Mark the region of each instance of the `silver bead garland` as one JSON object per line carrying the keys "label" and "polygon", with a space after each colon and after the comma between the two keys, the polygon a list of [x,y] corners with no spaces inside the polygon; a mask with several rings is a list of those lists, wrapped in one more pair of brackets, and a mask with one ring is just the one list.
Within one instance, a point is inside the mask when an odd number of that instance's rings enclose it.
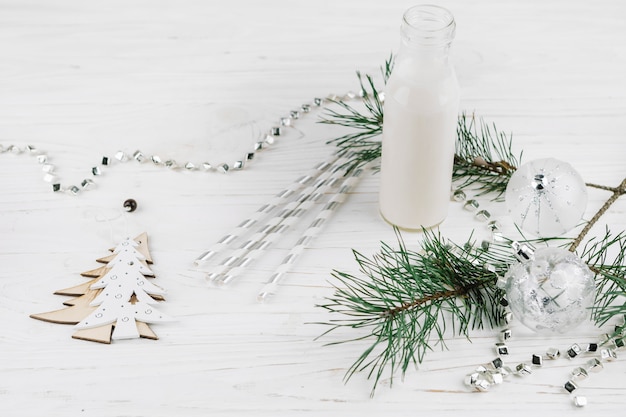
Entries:
{"label": "silver bead garland", "polygon": [[[622,322],[615,326],[613,333],[603,335],[595,342],[580,344],[574,343],[562,351],[555,347],[549,347],[545,352],[532,354],[528,361],[524,361],[513,366],[507,365],[502,357],[507,357],[512,353],[509,345],[512,335],[511,329],[507,327],[512,323],[512,314],[508,306],[508,301],[504,297],[500,303],[505,307],[504,320],[507,326],[499,332],[499,339],[494,345],[494,352],[496,356],[491,362],[478,366],[474,371],[466,375],[464,381],[466,386],[475,391],[484,392],[490,390],[493,386],[501,384],[508,378],[512,376],[523,378],[546,366],[548,362],[555,361],[563,357],[572,360],[584,359],[584,363],[573,368],[569,376],[562,385],[563,392],[570,395],[572,403],[575,407],[585,407],[588,403],[587,397],[578,394],[582,382],[589,378],[591,374],[601,372],[605,364],[617,360],[617,351],[626,350],[626,316],[622,318]],[[482,241],[481,248],[487,251],[492,241],[510,243],[513,255],[520,261],[529,259],[533,254],[533,249],[526,244],[511,241],[503,236],[500,230],[501,226],[496,220],[492,220],[487,223],[487,227],[491,232],[491,240]],[[474,199],[467,200],[467,194],[462,190],[453,190],[451,196],[452,200],[463,204],[465,210],[474,214],[475,219],[484,222],[491,217],[489,212],[485,210],[479,210],[480,206],[479,202]],[[503,287],[505,282],[499,277],[498,286]],[[482,211],[486,213],[482,215],[477,215]]]}
{"label": "silver bead garland", "polygon": [[290,111],[288,115],[280,118],[278,122],[266,132],[255,142],[251,151],[245,153],[241,158],[229,163],[223,162],[216,164],[207,161],[199,162],[188,161],[179,164],[174,159],[162,157],[158,155],[146,155],[139,149],[131,153],[121,150],[117,151],[112,158],[103,155],[99,164],[89,168],[90,176],[84,179],[77,185],[64,185],[55,172],[56,166],[49,161],[49,157],[47,153],[38,149],[31,145],[22,146],[16,145],[0,145],[0,154],[25,155],[33,156],[41,167],[44,181],[51,184],[52,191],[56,193],[62,193],[76,196],[93,187],[95,183],[93,178],[103,175],[103,167],[111,166],[113,162],[118,163],[125,163],[132,160],[140,164],[150,163],[155,166],[168,168],[172,170],[180,170],[204,172],[219,172],[225,174],[229,172],[243,170],[255,157],[257,153],[273,145],[279,137],[284,134],[283,128],[294,128],[294,122],[311,112],[313,108],[320,108],[324,103],[336,100],[344,100],[356,98],[357,94],[349,92],[342,96],[330,95],[325,98],[314,98],[311,103],[302,104],[298,109]]}

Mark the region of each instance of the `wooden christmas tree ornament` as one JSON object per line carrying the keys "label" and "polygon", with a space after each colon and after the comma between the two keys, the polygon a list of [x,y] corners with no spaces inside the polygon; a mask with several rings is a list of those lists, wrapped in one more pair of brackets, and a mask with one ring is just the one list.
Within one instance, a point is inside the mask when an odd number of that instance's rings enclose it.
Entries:
{"label": "wooden christmas tree ornament", "polygon": [[164,290],[150,281],[155,275],[148,265],[154,263],[148,251],[147,234],[143,233],[134,239],[127,238],[114,248],[109,250],[113,253],[96,261],[107,265],[80,274],[91,279],[87,282],[76,286],[56,291],[55,294],[75,297],[64,302],[65,308],[49,312],[30,315],[34,319],[63,324],[73,324],[77,329],[72,338],[110,344],[112,340],[138,338],[159,339],[148,324],[170,321],[170,317],[158,311],[155,306],[159,301],[163,301]]}

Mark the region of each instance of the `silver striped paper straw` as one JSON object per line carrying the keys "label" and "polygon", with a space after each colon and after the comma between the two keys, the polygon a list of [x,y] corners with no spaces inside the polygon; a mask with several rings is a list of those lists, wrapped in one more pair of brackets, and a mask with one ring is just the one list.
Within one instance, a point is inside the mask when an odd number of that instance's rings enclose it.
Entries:
{"label": "silver striped paper straw", "polygon": [[266,216],[270,215],[277,207],[289,201],[299,189],[305,186],[333,167],[335,163],[340,156],[336,154],[327,160],[318,164],[309,172],[295,181],[276,195],[268,202],[262,206],[249,218],[245,220],[229,233],[220,239],[208,250],[194,260],[194,265],[200,265],[225,249],[240,237],[250,230]]}
{"label": "silver striped paper straw", "polygon": [[337,182],[344,174],[344,165],[350,159],[346,156],[338,159],[330,170],[326,172],[312,185],[302,192],[298,199],[289,203],[278,215],[273,218],[258,232],[246,242],[232,255],[221,263],[206,277],[219,285],[230,283],[238,275],[257,257],[275,241],[278,235],[286,231],[302,214],[306,212],[326,193],[328,189],[337,186]]}
{"label": "silver striped paper straw", "polygon": [[255,254],[260,253],[269,246],[270,242],[264,242],[268,235],[272,235],[271,240],[275,239],[274,235],[280,234],[286,230],[289,226],[280,226],[286,223],[292,224],[287,220],[292,217],[298,217],[305,211],[300,209],[305,202],[312,199],[312,197],[317,195],[320,188],[325,188],[336,183],[333,179],[338,173],[342,175],[341,171],[343,166],[348,159],[343,157],[335,162],[330,169],[323,173],[317,181],[302,191],[296,199],[290,202],[276,215],[263,225],[259,231],[252,236],[245,242],[230,256],[217,265],[207,277],[208,280],[215,281],[219,284],[223,284],[231,280],[229,279],[225,280],[225,274],[231,269],[235,267],[239,267],[243,268],[249,264],[252,259],[247,259],[251,251],[256,250]]}
{"label": "silver striped paper straw", "polygon": [[338,190],[326,204],[284,259],[277,269],[260,291],[257,297],[258,301],[266,301],[268,297],[274,295],[279,284],[286,274],[295,263],[298,258],[309,244],[321,231],[325,223],[346,199],[348,194],[358,182],[360,176],[366,168],[358,168],[352,172],[350,176],[344,180]]}

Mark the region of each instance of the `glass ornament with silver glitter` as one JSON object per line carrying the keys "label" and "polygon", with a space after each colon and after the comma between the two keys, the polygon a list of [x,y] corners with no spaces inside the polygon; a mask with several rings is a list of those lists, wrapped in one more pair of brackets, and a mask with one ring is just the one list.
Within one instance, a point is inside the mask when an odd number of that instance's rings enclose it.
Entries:
{"label": "glass ornament with silver glitter", "polygon": [[596,290],[594,280],[594,275],[583,261],[573,253],[562,248],[555,248],[545,247],[536,250],[530,259],[512,265],[505,275],[506,283],[505,287],[507,299],[514,317],[530,329],[540,332],[566,333],[590,317],[590,310],[593,304]]}
{"label": "glass ornament with silver glitter", "polygon": [[513,174],[507,186],[505,198],[509,212],[514,222],[523,230],[534,234],[540,237],[552,237],[562,235],[576,226],[584,214],[587,204],[587,190],[583,180],[570,164],[553,158],[546,158],[534,160],[523,165]]}

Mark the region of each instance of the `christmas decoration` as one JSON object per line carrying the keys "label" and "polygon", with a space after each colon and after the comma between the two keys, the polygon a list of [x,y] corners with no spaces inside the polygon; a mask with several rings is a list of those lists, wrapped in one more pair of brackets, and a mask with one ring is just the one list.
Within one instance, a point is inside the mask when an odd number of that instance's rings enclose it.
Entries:
{"label": "christmas decoration", "polygon": [[152,263],[147,244],[147,237],[145,233],[133,239],[127,238],[112,250],[112,255],[96,260],[107,265],[81,274],[92,280],[77,286],[57,291],[54,294],[73,296],[77,298],[66,301],[67,308],[50,312],[30,315],[33,318],[54,323],[75,324],[77,330],[72,336],[73,338],[111,344],[111,340],[135,338],[142,337],[152,339],[157,339],[156,335],[148,325],[171,320],[168,316],[158,311],[154,305],[163,300],[164,290],[148,280],[154,275],[148,264]]}
{"label": "christmas decoration", "polygon": [[116,163],[124,163],[133,160],[140,164],[147,163],[156,166],[176,170],[225,173],[244,169],[255,157],[259,151],[267,148],[276,143],[277,139],[285,134],[285,130],[296,127],[297,121],[315,109],[319,109],[324,102],[356,98],[356,94],[349,92],[342,96],[331,95],[326,98],[314,98],[311,102],[303,104],[296,109],[289,111],[287,116],[282,117],[270,128],[255,139],[252,149],[242,155],[236,160],[231,163],[217,163],[205,161],[199,162],[186,161],[180,164],[171,158],[166,158],[155,154],[149,155],[139,150],[130,153],[120,150],[115,153],[113,157],[103,156],[98,164],[90,168],[88,178],[84,178],[78,185],[63,185],[56,172],[57,167],[46,152],[31,145],[21,146],[12,144],[8,145],[0,144],[0,154],[6,153],[13,155],[31,155],[41,167],[44,181],[51,184],[52,192],[61,192],[76,196],[89,189],[94,187],[95,183],[94,179],[104,174],[103,168]]}
{"label": "christmas decoration", "polygon": [[569,331],[590,317],[595,295],[594,275],[580,258],[565,249],[547,247],[538,249],[528,260],[512,265],[505,276],[507,300],[515,318],[532,330],[562,333]]}
{"label": "christmas decoration", "polygon": [[[374,380],[373,393],[382,375],[388,370],[391,382],[398,371],[403,375],[411,365],[422,361],[435,342],[444,346],[444,329],[451,328],[469,337],[469,329],[508,323],[512,317],[510,310],[499,300],[496,283],[517,260],[511,248],[513,241],[502,234],[498,222],[492,219],[486,226],[493,236],[477,245],[471,238],[460,246],[430,232],[425,232],[421,251],[407,250],[398,234],[398,249],[382,242],[381,251],[370,258],[353,251],[364,278],[339,271],[332,273],[337,282],[334,294],[321,306],[334,315],[326,324],[331,328],[321,336],[341,327],[361,333],[349,338],[344,342],[368,340],[372,342],[348,369],[346,379],[361,371]],[[488,195],[499,202],[505,194],[510,179],[517,170],[519,159],[513,154],[511,137],[500,132],[494,127],[463,114],[459,118],[453,177],[456,188],[452,195],[454,201],[464,202],[464,207],[473,214],[480,207],[476,199],[465,200],[470,189],[478,196]],[[593,273],[597,294],[591,313],[592,320],[600,327],[611,319],[626,315],[626,292],[623,284],[626,279],[626,231],[614,235],[608,228],[603,238],[590,238],[577,254]],[[375,86],[372,76],[357,73],[362,90],[364,110],[341,101],[336,103],[342,111],[328,110],[321,122],[351,128],[349,133],[331,141],[341,150],[353,153],[348,168],[354,169],[377,161],[381,153],[382,105],[384,98]],[[614,193],[575,238],[560,238],[560,243],[571,243],[568,250],[574,254],[587,234],[614,202],[626,193],[626,178],[618,187],[612,187],[590,183],[585,186],[610,191]],[[603,339],[619,346],[625,346],[626,325],[620,327]],[[519,245],[530,247],[538,242],[550,243],[552,235],[539,240],[518,240]],[[532,371],[532,364],[520,363],[513,372],[521,375]],[[383,81],[387,81],[393,65],[392,56],[383,67]],[[502,341],[495,346],[497,355],[508,353],[508,346]],[[436,287],[442,277],[447,277],[445,288]],[[540,176],[535,183],[535,191],[544,186]],[[577,405],[584,405],[586,398],[578,396]],[[505,338],[510,337],[510,330],[506,329],[500,334]],[[489,217],[475,213],[476,218],[483,221]],[[482,381],[494,379],[491,373],[483,377]],[[607,349],[606,358],[615,358]],[[481,381],[475,378],[469,381],[473,384]]]}
{"label": "christmas decoration", "polygon": [[587,192],[585,184],[581,177],[568,163],[552,158],[533,160],[521,166],[511,177],[507,186],[505,198],[510,215],[519,227],[540,237],[552,237],[562,235],[576,226],[584,214],[587,204]]}

